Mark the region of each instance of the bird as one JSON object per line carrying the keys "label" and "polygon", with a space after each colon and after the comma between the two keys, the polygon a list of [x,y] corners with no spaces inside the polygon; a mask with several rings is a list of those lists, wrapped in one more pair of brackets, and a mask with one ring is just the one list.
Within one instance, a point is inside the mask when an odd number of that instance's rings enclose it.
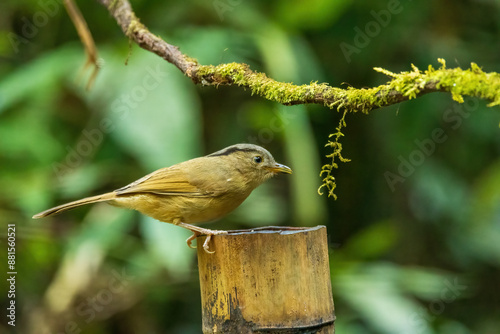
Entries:
{"label": "bird", "polygon": [[194,233],[186,241],[189,247],[193,248],[191,243],[197,236],[202,234],[207,236],[202,248],[208,253],[214,253],[208,248],[212,236],[227,233],[227,231],[206,229],[193,225],[214,221],[223,217],[239,206],[250,194],[257,187],[273,176],[279,174],[291,174],[292,170],[287,166],[276,162],[269,151],[258,145],[244,143],[230,146],[208,155],[189,160],[167,167],[159,169],[119,189],[99,195],[88,197],[60,205],[33,215],[33,220],[57,214],[67,210],[92,203],[105,202],[115,206],[136,210],[144,214],[160,221],[173,224],[190,230]]}

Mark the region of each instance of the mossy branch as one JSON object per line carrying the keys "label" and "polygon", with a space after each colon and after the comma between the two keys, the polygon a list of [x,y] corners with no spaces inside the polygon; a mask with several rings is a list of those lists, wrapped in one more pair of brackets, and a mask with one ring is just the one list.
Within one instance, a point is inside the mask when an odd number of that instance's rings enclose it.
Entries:
{"label": "mossy branch", "polygon": [[299,85],[273,80],[262,73],[251,70],[247,64],[235,63],[221,64],[216,66],[199,64],[196,60],[180,52],[179,48],[166,42],[148,30],[135,15],[128,0],[97,0],[108,9],[126,35],[141,47],[158,55],[174,65],[196,84],[217,86],[222,85],[235,85],[250,89],[253,94],[284,105],[311,104],[320,104],[332,109],[343,110],[344,113],[336,132],[329,137],[334,137],[333,141],[329,140],[326,146],[332,147],[334,151],[328,157],[332,159],[331,164],[324,165],[320,175],[324,177],[322,188],[327,187],[329,196],[334,196],[335,180],[331,174],[333,168],[337,168],[335,157],[344,162],[349,161],[341,156],[342,147],[339,140],[342,135],[341,129],[345,126],[345,116],[347,112],[357,112],[368,113],[372,110],[410,100],[431,92],[449,92],[455,101],[462,103],[464,95],[490,100],[489,106],[500,105],[500,74],[483,72],[479,66],[472,62],[470,69],[446,68],[445,60],[439,59],[441,66],[435,70],[430,64],[424,72],[413,65],[411,71],[396,74],[381,68],[374,69],[392,78],[387,83],[376,87],[359,89],[351,87],[343,88],[332,87],[325,83],[312,82],[307,85]]}

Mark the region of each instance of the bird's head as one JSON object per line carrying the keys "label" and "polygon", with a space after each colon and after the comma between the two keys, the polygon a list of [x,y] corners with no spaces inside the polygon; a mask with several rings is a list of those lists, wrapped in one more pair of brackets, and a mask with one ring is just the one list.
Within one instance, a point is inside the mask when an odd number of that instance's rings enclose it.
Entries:
{"label": "bird's head", "polygon": [[217,156],[226,157],[228,164],[232,164],[235,170],[246,177],[249,184],[253,184],[255,188],[269,178],[277,174],[291,174],[292,170],[283,164],[277,163],[269,151],[257,145],[249,144],[236,144],[216,152],[209,155],[209,157],[213,157]]}

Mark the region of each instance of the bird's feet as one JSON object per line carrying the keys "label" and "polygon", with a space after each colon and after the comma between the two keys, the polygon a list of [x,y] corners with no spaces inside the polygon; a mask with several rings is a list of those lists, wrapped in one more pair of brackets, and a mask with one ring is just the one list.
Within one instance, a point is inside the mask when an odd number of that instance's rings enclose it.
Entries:
{"label": "bird's feet", "polygon": [[192,235],[186,240],[188,247],[193,248],[197,248],[192,246],[192,242],[197,236],[201,235],[205,235],[207,236],[203,244],[203,249],[208,253],[213,255],[214,251],[210,251],[209,247],[209,243],[211,239],[212,236],[221,234],[225,234],[229,233],[227,231],[219,230],[213,230],[201,228],[197,226],[192,225],[183,223],[178,223],[177,225],[188,229],[193,232],[193,235]]}

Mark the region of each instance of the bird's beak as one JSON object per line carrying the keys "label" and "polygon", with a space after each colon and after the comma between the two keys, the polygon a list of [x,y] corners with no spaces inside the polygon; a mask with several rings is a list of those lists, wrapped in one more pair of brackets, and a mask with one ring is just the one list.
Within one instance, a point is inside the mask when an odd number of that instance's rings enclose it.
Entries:
{"label": "bird's beak", "polygon": [[271,172],[275,173],[279,173],[292,174],[292,169],[287,166],[282,164],[276,163],[275,164],[275,165],[268,168]]}

